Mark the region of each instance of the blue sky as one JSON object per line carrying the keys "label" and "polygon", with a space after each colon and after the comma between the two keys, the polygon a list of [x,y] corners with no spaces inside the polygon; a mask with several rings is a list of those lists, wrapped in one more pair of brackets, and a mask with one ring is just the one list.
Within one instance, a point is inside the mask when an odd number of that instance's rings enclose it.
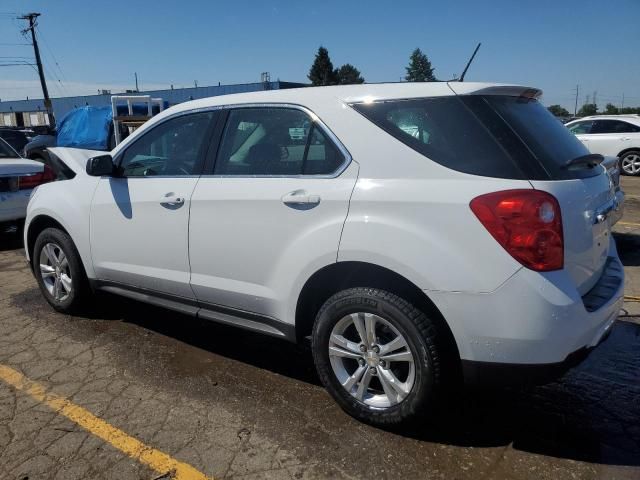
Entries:
{"label": "blue sky", "polygon": [[[601,109],[608,102],[620,104],[624,92],[626,105],[640,105],[640,0],[543,0],[523,2],[515,0],[422,0],[353,2],[326,0],[321,2],[266,0],[223,1],[175,0],[94,2],[87,0],[2,0],[0,7],[0,63],[8,57],[33,55],[30,47],[10,43],[25,43],[19,31],[25,22],[14,19],[13,12],[41,11],[39,30],[52,95],[96,93],[98,88],[132,88],[134,71],[138,72],[142,89],[192,86],[195,79],[201,85],[260,81],[260,72],[269,71],[273,80],[304,81],[319,44],[328,48],[335,67],[348,62],[358,67],[368,82],[399,81],[412,49],[419,47],[428,54],[439,78],[449,78],[460,73],[478,41],[483,45],[466,78],[470,81],[514,82],[543,88],[545,104],[559,103],[573,110],[575,85],[580,84],[579,104],[595,91]],[[0,67],[0,99],[40,97],[36,72],[28,67]]]}

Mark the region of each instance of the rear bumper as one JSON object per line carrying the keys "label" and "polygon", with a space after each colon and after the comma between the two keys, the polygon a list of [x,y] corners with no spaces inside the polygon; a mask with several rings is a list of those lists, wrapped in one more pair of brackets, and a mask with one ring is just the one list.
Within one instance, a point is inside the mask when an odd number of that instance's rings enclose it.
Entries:
{"label": "rear bumper", "polygon": [[612,226],[616,224],[622,217],[624,213],[624,202],[625,196],[622,190],[618,189],[616,192],[616,200],[617,208],[610,212],[609,217],[610,225]]}
{"label": "rear bumper", "polygon": [[[524,386],[542,385],[553,381],[563,376],[567,371],[583,362],[592,352],[597,347],[583,347],[571,353],[561,362],[546,364],[515,364],[488,362],[482,362],[462,360],[462,369],[465,385],[472,388],[487,387]],[[600,343],[604,342],[608,336],[610,329],[600,338]]]}
{"label": "rear bumper", "polygon": [[[455,338],[467,381],[477,384],[477,379],[497,376],[512,377],[525,376],[534,383],[560,374],[582,357],[602,341],[608,334],[622,307],[624,288],[624,272],[612,241],[608,266],[594,289],[582,298],[565,271],[539,273],[523,268],[493,292],[483,294],[459,292],[426,292],[441,312],[449,325]],[[516,371],[513,376],[508,371]]]}
{"label": "rear bumper", "polygon": [[27,190],[21,190],[14,192],[0,192],[0,222],[7,222],[22,219],[24,219],[26,215],[26,211],[32,189]]}

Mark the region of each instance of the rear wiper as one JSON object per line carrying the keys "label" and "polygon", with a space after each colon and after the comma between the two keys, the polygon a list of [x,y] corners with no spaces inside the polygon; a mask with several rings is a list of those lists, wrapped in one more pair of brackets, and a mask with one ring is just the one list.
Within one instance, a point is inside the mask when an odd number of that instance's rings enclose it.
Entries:
{"label": "rear wiper", "polygon": [[604,159],[603,155],[597,154],[587,154],[575,158],[568,161],[562,166],[563,169],[574,170],[585,168],[593,168],[601,163]]}

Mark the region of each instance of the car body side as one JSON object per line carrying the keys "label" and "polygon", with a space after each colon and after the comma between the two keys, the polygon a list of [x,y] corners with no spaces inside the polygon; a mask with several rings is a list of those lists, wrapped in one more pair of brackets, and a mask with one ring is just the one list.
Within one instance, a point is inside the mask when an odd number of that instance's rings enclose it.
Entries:
{"label": "car body side", "polygon": [[[500,190],[535,188],[529,181],[479,177],[450,170],[432,161],[388,135],[349,106],[350,102],[368,101],[363,97],[335,96],[319,89],[317,94],[305,95],[303,105],[323,121],[348,150],[354,169],[344,171],[354,175],[354,185],[344,216],[332,220],[337,228],[328,228],[332,233],[323,237],[312,231],[301,232],[286,245],[273,246],[288,254],[279,256],[261,288],[250,292],[256,299],[252,313],[270,317],[293,327],[299,322],[299,297],[316,273],[343,264],[367,265],[392,272],[419,291],[440,310],[452,333],[462,360],[494,362],[516,358],[523,363],[551,363],[563,361],[572,348],[597,343],[614,319],[591,316],[589,330],[569,346],[562,343],[571,336],[569,320],[549,350],[540,348],[539,340],[549,338],[554,304],[567,306],[567,318],[574,313],[584,317],[579,296],[559,271],[544,275],[526,270],[500,246],[469,209],[469,202],[479,195]],[[100,179],[89,177],[82,170],[79,152],[75,169],[83,181],[58,182],[40,187],[30,203],[25,234],[28,256],[34,239],[30,226],[40,218],[49,217],[60,224],[75,241],[89,279],[96,279],[90,245],[90,214],[92,197]],[[151,120],[114,150],[114,158],[139,136],[174,112],[235,105],[235,98],[190,102],[170,109]],[[522,314],[510,326],[506,309],[513,308],[520,287],[525,291],[532,288],[539,291],[550,290],[553,300],[528,298]],[[301,104],[294,90],[271,96],[269,102]],[[454,95],[446,83],[432,86],[429,96]],[[617,293],[611,304],[598,315],[608,315],[623,298]],[[545,321],[535,323],[523,332],[516,330],[542,315],[550,316]],[[231,294],[238,293],[238,284],[230,281],[221,287]],[[242,103],[253,103],[251,95],[242,97]],[[412,96],[412,87],[407,90],[407,98]],[[557,287],[565,282],[567,291]],[[514,354],[524,348],[525,355]]]}

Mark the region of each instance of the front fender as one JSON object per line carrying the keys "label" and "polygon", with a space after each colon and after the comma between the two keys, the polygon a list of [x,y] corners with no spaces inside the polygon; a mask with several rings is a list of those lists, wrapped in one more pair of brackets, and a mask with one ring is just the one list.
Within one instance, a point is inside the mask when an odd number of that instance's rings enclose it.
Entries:
{"label": "front fender", "polygon": [[[72,239],[81,258],[88,278],[95,278],[89,240],[90,226],[89,220],[91,199],[99,180],[98,178],[90,178],[86,181],[78,182],[73,180],[61,181],[43,185],[38,188],[28,204],[24,230],[24,237],[25,247],[28,247],[28,239],[32,226],[37,219],[44,216],[53,219],[65,229]],[[29,249],[25,248],[27,259],[30,260]]]}

